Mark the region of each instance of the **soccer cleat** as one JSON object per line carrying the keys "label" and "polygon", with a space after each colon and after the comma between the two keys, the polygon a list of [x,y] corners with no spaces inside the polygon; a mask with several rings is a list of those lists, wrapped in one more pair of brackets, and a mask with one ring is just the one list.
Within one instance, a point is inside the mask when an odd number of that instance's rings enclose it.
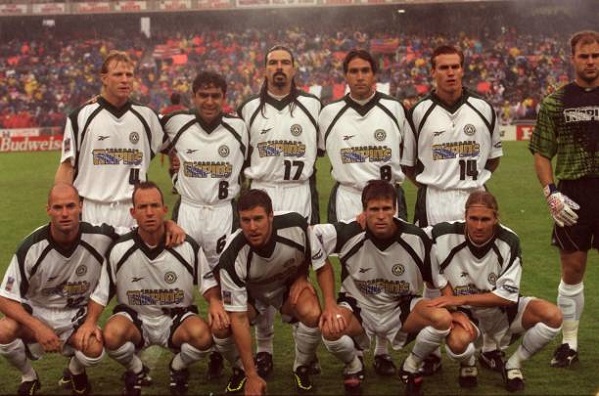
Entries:
{"label": "soccer cleat", "polygon": [[479,357],[479,361],[482,367],[494,371],[499,372],[503,372],[503,368],[505,363],[504,360],[505,352],[498,350],[493,350],[488,352],[482,352]]}
{"label": "soccer cleat", "polygon": [[425,376],[431,376],[442,369],[442,361],[440,357],[434,354],[430,354],[425,358],[421,367],[419,370],[420,373]]}
{"label": "soccer cleat", "polygon": [[32,396],[36,394],[41,388],[41,383],[37,377],[35,380],[29,381],[22,381],[18,388],[17,393],[20,396]]}
{"label": "soccer cleat", "polygon": [[71,380],[71,387],[73,395],[84,396],[91,394],[91,385],[85,370],[80,374],[75,375],[69,372]]}
{"label": "soccer cleat", "polygon": [[63,371],[63,375],[62,376],[58,381],[58,385],[63,388],[66,389],[70,389],[72,388],[71,381],[71,374],[69,369],[65,368]]}
{"label": "soccer cleat", "polygon": [[265,352],[260,352],[256,354],[255,359],[256,368],[259,376],[266,380],[269,377],[273,370],[273,361],[272,354]]}
{"label": "soccer cleat", "polygon": [[149,373],[150,373],[150,368],[144,364],[142,370],[142,374],[141,385],[144,386],[148,386],[152,385],[153,380]]}
{"label": "soccer cleat", "polygon": [[169,365],[170,374],[170,378],[169,387],[171,395],[175,396],[179,396],[186,395],[188,390],[188,382],[190,373],[187,368],[180,370],[176,370],[172,368],[172,359]]}
{"label": "soccer cleat", "polygon": [[502,372],[503,378],[505,385],[506,389],[510,392],[514,392],[523,390],[525,386],[523,374],[519,368],[507,369],[504,365]]}
{"label": "soccer cleat", "polygon": [[477,386],[477,379],[478,371],[476,365],[469,366],[463,365],[465,366],[460,366],[458,381],[461,388],[473,388]]}
{"label": "soccer cleat", "polygon": [[390,355],[388,354],[381,354],[374,356],[373,366],[377,374],[383,376],[391,376],[396,375],[397,369]]}
{"label": "soccer cleat", "polygon": [[361,378],[360,373],[363,373],[363,370],[357,373],[348,374],[344,374],[344,383],[345,395],[352,396],[356,396],[361,395],[362,391],[361,383],[362,385],[363,375]]}
{"label": "soccer cleat", "polygon": [[399,371],[399,377],[402,382],[406,385],[404,394],[407,396],[422,396],[422,392],[423,374],[420,372],[413,373],[403,370],[403,364]]}
{"label": "soccer cleat", "polygon": [[310,362],[309,367],[310,371],[309,372],[310,375],[318,375],[322,373],[322,371],[321,367],[319,363],[318,357],[316,357]]}
{"label": "soccer cleat", "polygon": [[123,396],[140,396],[141,392],[142,384],[144,376],[144,371],[139,373],[135,373],[132,371],[126,371],[123,377],[124,379],[125,386],[123,390]]}
{"label": "soccer cleat", "polygon": [[562,343],[555,351],[553,357],[550,363],[552,367],[568,367],[574,363],[578,361],[578,354],[576,350],[571,349],[568,343]]}
{"label": "soccer cleat", "polygon": [[302,365],[297,367],[297,368],[294,372],[296,387],[299,393],[310,392],[313,388],[310,378],[310,367],[308,366]]}
{"label": "soccer cleat", "polygon": [[243,391],[246,380],[245,372],[237,367],[233,367],[233,373],[228,382],[225,392],[227,394],[239,394]]}
{"label": "soccer cleat", "polygon": [[223,375],[224,364],[223,363],[223,356],[218,352],[214,351],[210,353],[208,363],[207,373],[206,375],[208,380],[211,380],[219,378]]}

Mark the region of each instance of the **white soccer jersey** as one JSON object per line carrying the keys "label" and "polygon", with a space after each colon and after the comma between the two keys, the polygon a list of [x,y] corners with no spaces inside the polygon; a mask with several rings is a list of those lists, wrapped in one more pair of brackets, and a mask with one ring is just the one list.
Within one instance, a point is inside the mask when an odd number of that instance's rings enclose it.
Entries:
{"label": "white soccer jersey", "polygon": [[198,205],[211,205],[231,201],[240,192],[240,174],[247,157],[249,138],[245,124],[241,119],[229,116],[221,116],[218,121],[208,125],[200,119],[196,112],[185,112],[168,116],[162,119],[164,129],[171,141],[171,146],[175,148],[181,163],[175,186],[182,197]]}
{"label": "white soccer jersey", "polygon": [[75,309],[86,307],[90,295],[96,286],[100,277],[105,254],[112,242],[118,237],[115,233],[113,228],[106,225],[95,227],[87,223],[81,223],[79,238],[71,249],[65,250],[55,243],[50,234],[50,224],[40,227],[27,237],[18,248],[9,265],[0,288],[0,296],[31,306],[35,314],[36,308],[64,310]]}
{"label": "white soccer jersey", "polygon": [[130,201],[135,183],[145,180],[151,160],[163,144],[166,138],[161,127],[157,114],[148,107],[129,102],[124,106],[117,109],[100,96],[95,102],[80,107],[67,118],[62,147],[61,163],[68,160],[73,165],[75,172],[73,183],[83,198],[104,203]]}
{"label": "white soccer jersey", "polygon": [[227,246],[221,256],[218,266],[222,297],[225,309],[229,311],[241,312],[247,311],[248,303],[257,300],[267,305],[272,305],[279,309],[283,301],[282,298],[291,284],[302,270],[310,257],[310,239],[307,221],[300,214],[293,212],[286,213],[275,213],[272,231],[272,236],[268,245],[260,249],[255,249],[250,246],[240,229],[233,233],[227,242]]}
{"label": "white soccer jersey", "polygon": [[[433,227],[431,233],[433,239],[432,262],[436,286],[443,289],[449,282],[456,296],[491,292],[509,301],[518,302],[522,270],[521,265],[521,250],[518,236],[511,230],[503,226],[499,226],[494,239],[482,247],[477,247],[471,244],[465,235],[465,222],[454,222],[452,223],[441,223]],[[477,307],[472,311],[487,311],[490,309]]]}
{"label": "white soccer jersey", "polygon": [[344,293],[356,299],[359,305],[380,312],[394,309],[402,299],[418,295],[422,289],[424,281],[432,282],[430,256],[431,242],[423,230],[399,219],[394,219],[398,230],[390,241],[378,241],[370,232],[363,230],[357,222],[340,222],[333,224],[320,224],[313,227],[315,242],[312,247],[312,265],[316,267],[322,264],[327,256],[337,252],[341,265],[341,285],[339,293]]}
{"label": "white soccer jersey", "polygon": [[488,102],[471,94],[468,90],[464,90],[462,98],[459,102],[450,108],[443,104],[434,94],[426,97],[412,108],[409,115],[412,128],[405,136],[404,149],[401,164],[407,166],[416,168],[416,180],[421,184],[444,190],[451,189],[479,189],[491,178],[491,172],[485,168],[486,161],[503,156],[499,127],[494,109]]}
{"label": "white soccer jersey", "polygon": [[259,96],[252,96],[238,108],[239,117],[244,119],[249,130],[251,151],[249,165],[244,172],[247,177],[253,180],[276,183],[307,182],[313,174],[317,153],[317,146],[318,132],[317,121],[321,106],[320,101],[315,96],[299,91],[297,98],[293,101],[289,96],[279,101],[268,95],[263,108],[259,109],[260,101]]}
{"label": "white soccer jersey", "polygon": [[198,283],[201,295],[217,284],[211,271],[207,269],[206,260],[199,259],[200,251],[199,247],[189,236],[182,245],[171,248],[166,248],[163,243],[154,248],[148,247],[135,230],[120,238],[109,251],[106,268],[102,273],[98,286],[91,297],[96,303],[106,306],[110,299],[111,293],[115,292],[118,304],[123,304],[142,315],[153,317],[161,316],[172,309],[183,308],[193,305],[194,297],[194,285]]}
{"label": "white soccer jersey", "polygon": [[332,168],[331,172],[334,179],[342,185],[349,186],[360,192],[369,180],[380,179],[395,183],[400,183],[405,179],[400,167],[400,154],[403,137],[410,128],[406,118],[406,111],[398,100],[377,91],[373,98],[363,106],[350,99],[349,95],[324,107],[319,118],[319,149],[327,152]]}

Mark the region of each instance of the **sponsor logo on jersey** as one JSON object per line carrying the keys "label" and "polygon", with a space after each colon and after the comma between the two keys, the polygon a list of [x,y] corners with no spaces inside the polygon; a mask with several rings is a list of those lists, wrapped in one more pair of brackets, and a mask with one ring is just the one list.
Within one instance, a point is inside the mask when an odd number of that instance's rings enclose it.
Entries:
{"label": "sponsor logo on jersey", "polygon": [[472,136],[476,133],[476,129],[474,125],[472,124],[466,124],[463,129],[463,132],[468,136]]}
{"label": "sponsor logo on jersey", "polygon": [[519,288],[513,285],[508,285],[504,284],[503,287],[503,289],[510,293],[515,294],[519,293]]}
{"label": "sponsor logo on jersey", "polygon": [[218,148],[218,152],[221,157],[228,157],[230,153],[230,150],[228,146],[226,145],[222,145]]}
{"label": "sponsor logo on jersey", "polygon": [[367,295],[376,295],[382,293],[403,296],[414,294],[410,292],[410,284],[404,280],[400,281],[393,281],[385,279],[374,279],[365,281],[359,280],[354,280],[355,285],[362,294]]}
{"label": "sponsor logo on jersey", "polygon": [[440,144],[436,144],[432,146],[433,154],[433,160],[441,160],[457,158],[472,157],[478,157],[480,154],[480,144],[473,140],[471,141],[449,142]]}
{"label": "sponsor logo on jersey", "polygon": [[344,141],[347,141],[353,138],[356,135],[344,135],[343,138]]}
{"label": "sponsor logo on jersey", "polygon": [[183,290],[177,288],[175,289],[151,289],[131,290],[127,291],[127,300],[128,305],[136,306],[155,305],[161,306],[166,305],[175,305],[180,304],[183,302],[185,294]]}
{"label": "sponsor logo on jersey", "polygon": [[312,260],[318,260],[322,258],[324,254],[322,250],[323,249],[319,249],[317,253],[313,255],[312,256]]}
{"label": "sponsor logo on jersey", "polygon": [[46,297],[55,296],[57,295],[68,298],[75,296],[78,296],[86,294],[90,291],[90,283],[86,280],[82,281],[72,282],[64,282],[54,287],[46,288],[42,289],[41,294]]}
{"label": "sponsor logo on jersey", "polygon": [[135,283],[140,281],[144,279],[144,277],[133,277],[131,280],[132,283]]}
{"label": "sponsor logo on jersey", "polygon": [[186,152],[186,154],[192,154],[198,151],[198,149],[187,149]]}
{"label": "sponsor logo on jersey", "polygon": [[96,149],[92,151],[93,163],[95,165],[118,165],[122,163],[124,165],[141,165],[143,158],[143,153],[136,149],[106,148],[108,149]]}
{"label": "sponsor logo on jersey", "polygon": [[469,283],[470,284],[460,286],[456,286],[454,289],[454,294],[457,296],[470,295],[475,294],[479,294],[489,292],[489,290],[481,290],[476,287],[476,285]]}
{"label": "sponsor logo on jersey", "polygon": [[110,136],[106,135],[99,135],[98,137],[98,141],[102,141],[106,140],[110,138]]}
{"label": "sponsor logo on jersey", "polygon": [[569,108],[563,110],[564,118],[566,123],[582,122],[595,121],[599,121],[599,107],[595,106],[585,106],[587,107]]}
{"label": "sponsor logo on jersey", "polygon": [[353,163],[376,162],[386,162],[390,160],[392,156],[392,149],[386,146],[360,146],[356,147],[353,147],[341,149],[340,152],[342,163]]}
{"label": "sponsor logo on jersey", "polygon": [[8,276],[6,285],[5,286],[5,290],[9,292],[11,292],[15,281],[15,278],[11,276]]}
{"label": "sponsor logo on jersey", "polygon": [[138,132],[131,132],[129,136],[129,140],[132,144],[136,144],[139,142],[140,138],[140,136]]}
{"label": "sponsor logo on jersey", "polygon": [[300,124],[294,124],[290,127],[290,131],[292,135],[297,137],[298,136],[302,134],[303,130]]}
{"label": "sponsor logo on jersey", "polygon": [[439,130],[441,131],[437,131],[433,132],[433,136],[436,137],[441,135],[446,132],[444,131],[446,130]]}
{"label": "sponsor logo on jersey", "polygon": [[233,165],[227,162],[195,161],[184,161],[183,166],[184,176],[192,178],[230,178],[233,170]]}
{"label": "sponsor logo on jersey", "polygon": [[77,267],[75,272],[77,276],[84,276],[87,272],[87,267],[85,265],[81,265]]}
{"label": "sponsor logo on jersey", "polygon": [[301,142],[296,141],[284,140],[275,140],[273,141],[262,142],[257,145],[258,153],[261,158],[268,157],[276,157],[280,156],[287,157],[303,157],[306,152],[306,145]]}
{"label": "sponsor logo on jersey", "polygon": [[273,127],[269,127],[269,128],[262,129],[260,133],[261,134],[265,134],[269,132],[269,131],[273,129]]}
{"label": "sponsor logo on jersey", "polygon": [[393,275],[398,276],[404,275],[405,269],[404,265],[400,264],[395,264],[394,266],[393,264],[392,271]]}
{"label": "sponsor logo on jersey", "polygon": [[383,141],[385,140],[387,135],[385,130],[381,129],[377,129],[374,133],[374,138],[378,141]]}
{"label": "sponsor logo on jersey", "polygon": [[172,284],[176,282],[177,278],[178,278],[176,273],[171,271],[169,271],[165,273],[164,278],[165,282],[169,284]]}
{"label": "sponsor logo on jersey", "polygon": [[359,273],[365,273],[371,270],[373,268],[359,268]]}
{"label": "sponsor logo on jersey", "polygon": [[230,291],[222,290],[222,295],[223,303],[226,304],[230,305],[232,302],[232,295]]}

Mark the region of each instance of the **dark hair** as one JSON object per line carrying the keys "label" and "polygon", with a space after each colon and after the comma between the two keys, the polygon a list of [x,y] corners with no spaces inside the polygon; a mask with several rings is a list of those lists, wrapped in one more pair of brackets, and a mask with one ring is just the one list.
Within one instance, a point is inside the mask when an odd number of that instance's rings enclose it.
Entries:
{"label": "dark hair", "polygon": [[177,92],[173,92],[170,97],[170,100],[171,104],[176,105],[180,104],[181,102],[181,95]]}
{"label": "dark hair", "polygon": [[130,65],[135,67],[135,63],[126,52],[113,50],[108,53],[102,65],[100,71],[102,75],[108,73],[108,67],[110,63],[114,61],[117,62],[122,62]]}
{"label": "dark hair", "polygon": [[[265,117],[264,109],[265,105],[268,95],[268,83],[265,77],[259,93],[260,100],[258,109],[263,117]],[[264,65],[266,66],[268,59],[268,55],[273,52],[278,50],[282,50],[290,54],[291,58],[292,64],[295,64],[295,62],[293,54],[289,48],[281,44],[277,44],[269,49],[266,53],[264,57]],[[291,82],[291,88],[289,96],[291,100],[290,101],[290,115],[293,116],[293,111],[295,107],[295,101],[299,94],[299,91],[297,87],[295,81],[294,77]]]}
{"label": "dark hair", "polygon": [[348,71],[348,65],[353,59],[358,58],[365,60],[370,64],[373,74],[376,74],[378,70],[378,66],[377,63],[373,57],[368,51],[361,49],[353,49],[348,52],[343,61],[343,71],[346,75]]}
{"label": "dark hair", "polygon": [[223,95],[226,94],[227,84],[223,76],[217,73],[209,71],[205,71],[198,74],[194,80],[192,84],[192,91],[194,95],[199,89],[212,87],[222,89]]}
{"label": "dark hair", "polygon": [[240,195],[237,205],[238,212],[244,211],[252,209],[256,207],[263,207],[268,215],[273,212],[272,201],[268,194],[264,190],[254,189],[250,189]]}
{"label": "dark hair", "polygon": [[585,30],[575,33],[570,39],[570,43],[572,55],[576,54],[575,53],[575,48],[579,43],[584,45],[588,44],[599,43],[599,33],[595,31],[591,30]]}
{"label": "dark hair", "polygon": [[134,189],[132,194],[132,198],[133,206],[135,206],[135,196],[138,190],[145,190],[156,189],[160,193],[161,201],[161,202],[164,206],[164,197],[162,192],[159,186],[155,183],[151,181],[143,181],[136,184],[135,183]]}
{"label": "dark hair", "polygon": [[361,200],[364,211],[367,207],[368,202],[374,199],[391,199],[393,202],[393,207],[396,208],[398,199],[397,192],[393,185],[387,181],[381,180],[370,180],[362,190]]}
{"label": "dark hair", "polygon": [[465,204],[465,212],[467,212],[470,207],[474,205],[481,206],[485,207],[494,211],[496,216],[498,216],[499,207],[496,198],[492,194],[487,191],[480,190],[482,191],[475,191],[470,194]]}
{"label": "dark hair", "polygon": [[435,48],[430,59],[430,63],[433,70],[436,66],[436,57],[440,55],[446,55],[457,54],[460,59],[460,64],[463,69],[464,65],[464,54],[462,50],[453,46],[449,45],[442,45]]}

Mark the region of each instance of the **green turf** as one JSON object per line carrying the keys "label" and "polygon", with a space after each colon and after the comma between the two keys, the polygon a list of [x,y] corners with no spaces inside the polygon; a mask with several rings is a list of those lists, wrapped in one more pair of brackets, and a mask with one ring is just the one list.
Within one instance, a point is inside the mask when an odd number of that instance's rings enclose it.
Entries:
{"label": "green turf", "polygon": [[[522,287],[524,294],[542,297],[554,302],[559,278],[559,264],[557,251],[549,245],[551,222],[533,168],[533,162],[524,142],[505,142],[505,155],[489,186],[499,201],[502,221],[520,235],[522,241],[524,268]],[[19,241],[36,227],[47,221],[45,206],[47,191],[51,185],[59,157],[59,152],[46,153],[21,153],[0,155],[0,200],[3,210],[0,231],[0,270],[4,271]],[[572,369],[552,369],[548,364],[552,352],[560,340],[556,340],[524,366],[526,388],[522,395],[590,395],[596,393],[599,385],[596,375],[599,364],[599,356],[592,352],[599,338],[597,334],[598,320],[595,314],[599,306],[595,291],[598,287],[596,252],[591,252],[586,279],[586,306],[579,337],[580,362]],[[439,374],[425,380],[424,393],[435,395],[484,395],[506,394],[499,374],[480,370],[479,386],[472,390],[461,390],[457,384],[457,366],[444,357],[444,370]],[[269,394],[295,394],[291,372],[293,349],[290,327],[277,323],[275,342],[275,372],[269,383]],[[342,394],[342,365],[329,355],[321,345],[318,353],[324,373],[315,378],[316,395]],[[118,394],[121,390],[121,368],[107,358],[98,366],[88,371],[96,394]],[[144,389],[143,394],[167,394],[169,351],[153,348],[144,353],[144,359],[152,369],[155,385]],[[69,394],[56,385],[66,360],[59,356],[48,355],[33,365],[41,376],[43,394]],[[403,394],[403,386],[394,378],[378,378],[371,367],[371,357],[367,355],[367,376],[364,395],[388,395]],[[226,383],[226,378],[208,384],[205,378],[206,362],[200,362],[192,368],[191,393],[204,395],[221,393]],[[0,358],[0,394],[14,394],[19,383],[19,374]],[[153,163],[150,177],[164,187],[167,201],[171,207],[175,197],[171,194],[165,168],[158,157]],[[318,184],[323,214],[331,184],[326,160],[319,160]],[[412,216],[415,190],[411,185],[406,185],[408,204]],[[395,362],[400,363],[407,351],[393,352]]]}

